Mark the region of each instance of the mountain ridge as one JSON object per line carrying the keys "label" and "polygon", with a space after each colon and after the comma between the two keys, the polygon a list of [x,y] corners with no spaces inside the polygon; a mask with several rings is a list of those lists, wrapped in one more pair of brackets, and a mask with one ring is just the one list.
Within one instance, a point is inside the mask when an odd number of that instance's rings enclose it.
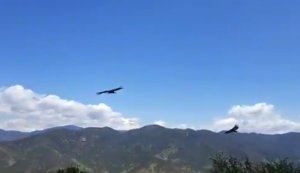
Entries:
{"label": "mountain ridge", "polygon": [[143,126],[145,127],[124,131],[120,131],[107,127],[93,127],[76,129],[64,128],[56,128],[21,139],[14,141],[4,141],[0,142],[0,172],[26,172],[30,173],[41,172],[50,172],[56,169],[74,164],[94,172],[125,173],[144,173],[153,169],[157,172],[162,171],[170,171],[174,173],[200,171],[210,166],[210,157],[219,152],[232,155],[243,157],[247,156],[251,159],[257,161],[288,157],[292,160],[297,162],[300,158],[300,133],[292,133],[272,135],[265,134],[245,133],[236,133],[227,135],[206,130],[178,129],[171,129],[156,125]]}

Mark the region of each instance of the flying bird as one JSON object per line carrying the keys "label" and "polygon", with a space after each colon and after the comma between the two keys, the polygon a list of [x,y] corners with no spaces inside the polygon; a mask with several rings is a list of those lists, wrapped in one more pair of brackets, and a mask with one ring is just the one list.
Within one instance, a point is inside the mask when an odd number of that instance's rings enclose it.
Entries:
{"label": "flying bird", "polygon": [[123,89],[123,87],[117,87],[119,88],[115,88],[110,90],[101,91],[96,93],[98,95],[105,93],[110,94],[115,94],[116,92],[117,91]]}
{"label": "flying bird", "polygon": [[235,125],[233,128],[227,131],[225,131],[225,135],[226,134],[237,132],[238,127],[239,129],[238,125]]}

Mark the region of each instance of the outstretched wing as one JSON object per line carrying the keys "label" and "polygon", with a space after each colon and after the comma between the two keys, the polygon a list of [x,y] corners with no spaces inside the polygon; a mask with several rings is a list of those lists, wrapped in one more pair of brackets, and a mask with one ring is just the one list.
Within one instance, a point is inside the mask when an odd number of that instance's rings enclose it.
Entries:
{"label": "outstretched wing", "polygon": [[110,90],[112,91],[117,91],[123,89],[123,87],[119,87],[117,88]]}
{"label": "outstretched wing", "polygon": [[98,95],[109,92],[106,90],[104,91],[99,92],[95,93]]}
{"label": "outstretched wing", "polygon": [[112,90],[107,90],[95,93],[98,95],[105,93],[114,93],[116,91],[123,89],[123,87],[117,87],[119,88],[110,89]]}
{"label": "outstretched wing", "polygon": [[229,130],[224,132],[225,134],[232,133],[232,130]]}
{"label": "outstretched wing", "polygon": [[234,127],[224,133],[228,134],[226,133],[230,133],[237,132],[235,131],[239,128],[238,125],[235,125]]}
{"label": "outstretched wing", "polygon": [[231,129],[234,131],[235,131],[239,128],[238,125],[236,125]]}

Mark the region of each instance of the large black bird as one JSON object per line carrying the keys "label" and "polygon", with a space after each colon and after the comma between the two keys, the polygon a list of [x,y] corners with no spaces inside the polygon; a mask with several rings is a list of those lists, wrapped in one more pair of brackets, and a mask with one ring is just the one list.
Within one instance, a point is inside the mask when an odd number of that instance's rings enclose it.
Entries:
{"label": "large black bird", "polygon": [[110,94],[115,94],[116,92],[117,91],[123,89],[123,87],[117,87],[119,88],[115,88],[110,90],[101,91],[96,93],[98,95],[105,93]]}
{"label": "large black bird", "polygon": [[227,131],[225,131],[225,135],[226,134],[237,132],[238,127],[239,129],[238,125],[235,125],[233,128]]}

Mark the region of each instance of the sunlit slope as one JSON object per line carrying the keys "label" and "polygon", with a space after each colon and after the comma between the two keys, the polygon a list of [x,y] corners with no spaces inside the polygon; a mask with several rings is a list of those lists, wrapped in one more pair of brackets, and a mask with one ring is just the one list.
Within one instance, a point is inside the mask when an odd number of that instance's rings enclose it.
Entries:
{"label": "sunlit slope", "polygon": [[79,130],[75,130],[60,128],[37,134],[20,140],[0,143],[0,172],[44,172],[56,170],[58,168],[73,165],[78,165],[83,168],[96,172],[125,173],[135,173],[158,172],[164,171],[168,172],[179,173],[198,171],[209,167],[210,163],[209,157],[218,152],[223,152],[229,154],[240,156],[248,156],[252,159],[257,161],[261,160],[287,157],[295,162],[300,159],[300,133],[291,133],[280,135],[270,135],[238,133],[227,135],[204,130],[196,131],[189,129],[184,130],[180,129],[168,129],[155,125],[151,125],[138,129],[122,132],[109,128],[87,128]]}

